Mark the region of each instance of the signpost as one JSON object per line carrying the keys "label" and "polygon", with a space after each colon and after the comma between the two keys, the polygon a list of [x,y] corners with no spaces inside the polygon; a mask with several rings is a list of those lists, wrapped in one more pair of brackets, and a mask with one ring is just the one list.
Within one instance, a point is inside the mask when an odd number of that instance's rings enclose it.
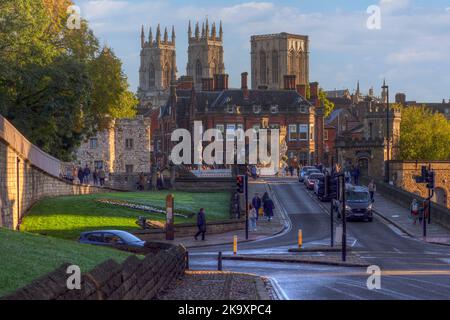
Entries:
{"label": "signpost", "polygon": [[173,211],[174,205],[174,196],[170,193],[166,198],[166,240],[173,240],[175,239],[174,220],[174,209]]}

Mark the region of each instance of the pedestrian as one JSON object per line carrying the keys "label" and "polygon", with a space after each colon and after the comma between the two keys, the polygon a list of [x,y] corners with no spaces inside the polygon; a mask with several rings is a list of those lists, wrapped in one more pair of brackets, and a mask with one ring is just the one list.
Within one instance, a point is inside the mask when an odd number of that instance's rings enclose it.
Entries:
{"label": "pedestrian", "polygon": [[201,208],[197,215],[197,223],[198,231],[194,238],[197,240],[199,235],[202,235],[202,241],[205,241],[206,225],[206,219],[205,215],[204,208]]}
{"label": "pedestrian", "polygon": [[410,208],[411,216],[413,220],[413,224],[416,224],[418,219],[419,219],[419,204],[417,199],[415,197],[412,201]]}
{"label": "pedestrian", "polygon": [[269,199],[271,198],[267,196],[267,197],[263,204],[265,215],[266,217],[269,222],[272,220],[274,213],[273,211],[275,207],[274,208],[274,204],[272,200],[273,199]]}
{"label": "pedestrian", "polygon": [[257,218],[258,214],[256,209],[250,203],[249,207],[249,211],[250,229],[253,231],[257,231]]}
{"label": "pedestrian", "polygon": [[291,164],[291,166],[289,166],[289,171],[292,178],[294,173],[294,168]]}
{"label": "pedestrian", "polygon": [[376,191],[376,183],[375,185],[374,180],[373,181],[372,179],[368,185],[368,189],[372,203],[374,202],[374,194]]}
{"label": "pedestrian", "polygon": [[85,183],[84,182],[84,172],[82,168],[80,166],[78,169],[78,173],[77,173],[80,185],[81,184]]}
{"label": "pedestrian", "polygon": [[99,185],[98,184],[98,169],[96,168],[93,173],[93,181],[95,186]]}
{"label": "pedestrian", "polygon": [[75,183],[75,179],[77,178],[78,171],[75,165],[74,167],[73,165],[72,170],[72,182]]}
{"label": "pedestrian", "polygon": [[162,190],[163,188],[162,174],[159,170],[157,173],[157,188],[158,190]]}
{"label": "pedestrian", "polygon": [[262,200],[263,205],[264,203],[269,197],[268,193],[266,191],[263,195]]}
{"label": "pedestrian", "polygon": [[99,171],[99,177],[100,185],[102,188],[105,184],[106,173],[105,172],[103,168],[102,167]]}
{"label": "pedestrian", "polygon": [[251,168],[251,174],[254,180],[258,179],[257,178],[257,168],[254,164]]}
{"label": "pedestrian", "polygon": [[252,205],[255,209],[257,213],[256,221],[257,220],[258,220],[259,211],[262,205],[262,201],[258,193],[255,193],[255,194],[252,200]]}
{"label": "pedestrian", "polygon": [[83,178],[85,184],[89,184],[91,171],[87,163],[83,172],[84,178],[84,180]]}

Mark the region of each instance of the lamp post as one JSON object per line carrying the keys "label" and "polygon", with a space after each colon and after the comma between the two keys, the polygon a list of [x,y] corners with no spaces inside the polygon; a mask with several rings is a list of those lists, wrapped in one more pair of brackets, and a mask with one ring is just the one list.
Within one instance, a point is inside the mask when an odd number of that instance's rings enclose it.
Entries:
{"label": "lamp post", "polygon": [[386,93],[386,130],[387,150],[386,173],[386,175],[385,179],[388,184],[390,180],[390,170],[389,166],[390,156],[390,140],[389,119],[389,113],[390,109],[389,100],[389,87],[390,86],[386,85],[386,81],[384,80],[382,88],[384,93],[385,91]]}

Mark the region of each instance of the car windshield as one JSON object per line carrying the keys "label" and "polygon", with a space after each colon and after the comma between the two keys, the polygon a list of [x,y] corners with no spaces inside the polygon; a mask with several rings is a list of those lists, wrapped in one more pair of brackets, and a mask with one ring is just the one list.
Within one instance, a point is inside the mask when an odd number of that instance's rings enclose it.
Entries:
{"label": "car windshield", "polygon": [[355,191],[347,191],[346,193],[347,201],[360,202],[365,202],[369,200],[369,195],[367,192]]}
{"label": "car windshield", "polygon": [[135,236],[129,233],[123,232],[117,233],[117,235],[124,241],[128,243],[133,242],[142,242],[142,240]]}
{"label": "car windshield", "polygon": [[303,172],[307,172],[309,170],[314,169],[314,167],[303,167],[302,170]]}
{"label": "car windshield", "polygon": [[311,169],[307,171],[306,174],[306,175],[310,175],[314,173],[319,173],[321,172],[317,169],[312,169],[311,171]]}
{"label": "car windshield", "polygon": [[312,174],[308,177],[311,179],[318,179],[324,175],[320,174]]}

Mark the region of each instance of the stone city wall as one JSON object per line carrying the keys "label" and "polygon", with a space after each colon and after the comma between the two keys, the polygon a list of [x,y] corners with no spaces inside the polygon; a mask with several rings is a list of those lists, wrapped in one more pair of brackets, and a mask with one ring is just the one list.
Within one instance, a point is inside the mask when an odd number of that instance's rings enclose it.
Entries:
{"label": "stone city wall", "polygon": [[81,290],[68,290],[67,285],[68,274],[66,273],[69,263],[63,265],[55,271],[40,278],[25,287],[6,297],[5,300],[147,300],[154,299],[160,291],[167,287],[171,282],[183,276],[186,266],[186,250],[183,246],[174,247],[156,254],[149,254],[142,260],[133,255],[120,264],[112,260],[107,260],[89,272],[81,275]]}

